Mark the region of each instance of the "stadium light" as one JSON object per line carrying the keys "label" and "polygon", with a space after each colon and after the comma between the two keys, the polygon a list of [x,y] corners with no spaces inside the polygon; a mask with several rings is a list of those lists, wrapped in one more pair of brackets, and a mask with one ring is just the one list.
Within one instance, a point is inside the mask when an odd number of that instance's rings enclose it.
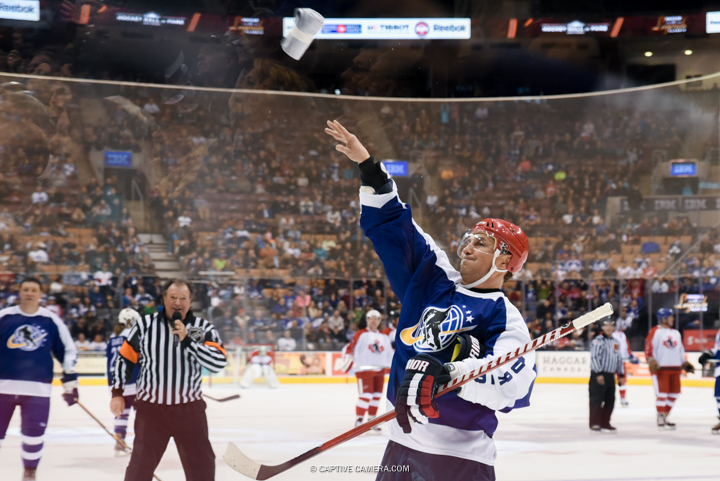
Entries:
{"label": "stadium light", "polygon": [[693,54],[692,50],[689,49],[684,51],[684,54],[688,56]]}
{"label": "stadium light", "polygon": [[646,51],[644,54],[645,57],[650,57],[654,54],[650,51]]}

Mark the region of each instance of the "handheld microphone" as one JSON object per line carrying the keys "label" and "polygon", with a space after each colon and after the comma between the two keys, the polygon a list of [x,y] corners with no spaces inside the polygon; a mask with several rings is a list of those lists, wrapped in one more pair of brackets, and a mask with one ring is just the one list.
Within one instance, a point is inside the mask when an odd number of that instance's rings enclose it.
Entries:
{"label": "handheld microphone", "polygon": [[[173,328],[176,320],[182,320],[182,315],[178,312],[174,312],[172,316],[172,320]],[[177,346],[179,343],[179,335],[174,333],[173,338],[174,342],[174,346]]]}

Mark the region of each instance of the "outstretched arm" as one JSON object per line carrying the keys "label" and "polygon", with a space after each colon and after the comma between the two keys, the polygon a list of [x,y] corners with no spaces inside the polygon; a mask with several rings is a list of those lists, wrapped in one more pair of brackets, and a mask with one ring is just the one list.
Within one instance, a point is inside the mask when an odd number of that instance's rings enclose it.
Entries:
{"label": "outstretched arm", "polygon": [[327,121],[328,127],[324,128],[326,133],[342,144],[336,145],[336,150],[346,155],[351,160],[359,164],[371,157],[367,150],[358,139],[336,120],[331,121]]}
{"label": "outstretched arm", "polygon": [[400,201],[395,184],[383,167],[381,162],[377,163],[358,139],[337,121],[329,121],[325,132],[341,144],[336,145],[336,149],[358,164],[361,174],[362,187],[360,188],[361,218],[361,226],[366,235],[372,242],[377,253],[382,261],[394,292],[402,300],[411,279],[417,271],[423,269],[424,285],[434,285],[434,282],[454,282],[459,279],[459,274],[453,268],[444,252],[435,244],[434,240],[415,223],[412,217],[411,209]]}

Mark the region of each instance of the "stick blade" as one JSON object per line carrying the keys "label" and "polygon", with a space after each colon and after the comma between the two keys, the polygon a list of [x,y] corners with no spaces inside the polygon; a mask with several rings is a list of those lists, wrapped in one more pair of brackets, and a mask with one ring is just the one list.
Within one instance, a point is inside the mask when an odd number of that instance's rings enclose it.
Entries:
{"label": "stick blade", "polygon": [[226,463],[234,470],[252,479],[258,479],[258,474],[262,465],[252,460],[243,453],[234,443],[230,442],[227,447],[223,457]]}
{"label": "stick blade", "polygon": [[572,323],[576,329],[580,329],[596,321],[609,316],[613,315],[613,309],[611,303],[605,303],[604,305],[576,319]]}

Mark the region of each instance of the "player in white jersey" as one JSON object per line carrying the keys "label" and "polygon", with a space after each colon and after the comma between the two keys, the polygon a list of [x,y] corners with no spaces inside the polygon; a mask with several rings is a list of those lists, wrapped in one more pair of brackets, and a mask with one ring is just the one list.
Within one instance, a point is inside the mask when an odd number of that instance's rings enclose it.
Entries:
{"label": "player in white jersey", "polygon": [[628,372],[627,363],[638,364],[639,362],[638,358],[632,353],[626,336],[625,331],[629,326],[622,318],[618,317],[616,324],[618,328],[612,333],[612,337],[618,342],[621,356],[625,366],[625,376],[617,376],[618,386],[620,397],[621,407],[627,407],[629,404],[626,398],[627,378]]}
{"label": "player in white jersey", "polygon": [[249,357],[244,375],[240,383],[240,387],[249,389],[256,378],[263,377],[270,388],[274,389],[280,386],[274,369],[272,365],[273,361],[272,352],[268,352],[267,346],[261,346],[260,348],[252,352]]}
{"label": "player in white jersey", "polygon": [[[366,313],[367,327],[356,332],[353,338],[345,351],[345,355],[353,360],[359,393],[359,398],[356,404],[356,426],[363,423],[366,411],[368,415],[368,420],[372,420],[376,416],[384,384],[384,369],[391,366],[393,350],[389,336],[378,330],[381,320],[381,315],[378,311],[373,309]],[[372,429],[380,432],[380,427],[376,426]]]}
{"label": "player in white jersey", "polygon": [[[699,361],[701,366],[704,366],[707,362],[712,366],[716,380],[714,393],[716,400],[718,412],[718,419],[720,419],[720,329],[716,334],[714,347],[710,350],[703,353],[700,357]],[[720,422],[711,429],[712,434],[720,434]]]}
{"label": "player in white jersey", "polygon": [[681,335],[677,330],[673,328],[674,320],[673,310],[662,308],[657,311],[658,324],[648,334],[645,345],[645,354],[652,377],[656,394],[657,424],[659,428],[672,430],[676,427],[674,423],[669,422],[667,418],[681,390],[680,374],[682,369],[688,372],[694,372],[694,367],[686,361],[684,347]]}
{"label": "player in white jersey", "polygon": [[410,206],[400,201],[396,185],[380,163],[376,163],[358,139],[337,122],[329,122],[325,132],[341,143],[336,149],[358,164],[361,174],[361,226],[381,260],[393,291],[402,303],[387,394],[388,401],[395,406],[397,417],[388,423],[390,439],[382,461],[383,466],[410,465],[411,473],[380,472],[375,481],[426,480],[456,480],[495,481],[494,467],[496,452],[493,436],[498,424],[496,411],[505,412],[528,405],[536,374],[534,351],[522,356],[512,366],[506,365],[465,385],[459,390],[434,399],[438,386],[485,364],[480,358],[493,359],[530,343],[530,335],[521,314],[501,290],[503,283],[521,270],[529,254],[529,242],[526,235],[518,226],[500,219],[486,219],[477,223],[463,236],[457,251],[461,260],[459,272],[451,265],[447,256],[413,220]]}
{"label": "player in white jersey", "polygon": [[[113,374],[115,366],[119,358],[119,352],[123,344],[127,338],[133,325],[141,319],[140,313],[130,308],[125,308],[118,314],[118,325],[115,326],[114,332],[107,344],[106,352],[107,360],[107,377],[110,388],[112,388],[114,381]],[[129,422],[129,417],[135,403],[136,391],[136,382],[139,371],[139,363],[135,368],[131,379],[125,386],[123,392],[123,397],[125,401],[125,406],[123,414],[114,418],[114,430],[115,434],[120,440],[124,440],[127,434],[127,429]],[[116,442],[115,451],[115,456],[124,456],[128,454],[120,442]]]}

